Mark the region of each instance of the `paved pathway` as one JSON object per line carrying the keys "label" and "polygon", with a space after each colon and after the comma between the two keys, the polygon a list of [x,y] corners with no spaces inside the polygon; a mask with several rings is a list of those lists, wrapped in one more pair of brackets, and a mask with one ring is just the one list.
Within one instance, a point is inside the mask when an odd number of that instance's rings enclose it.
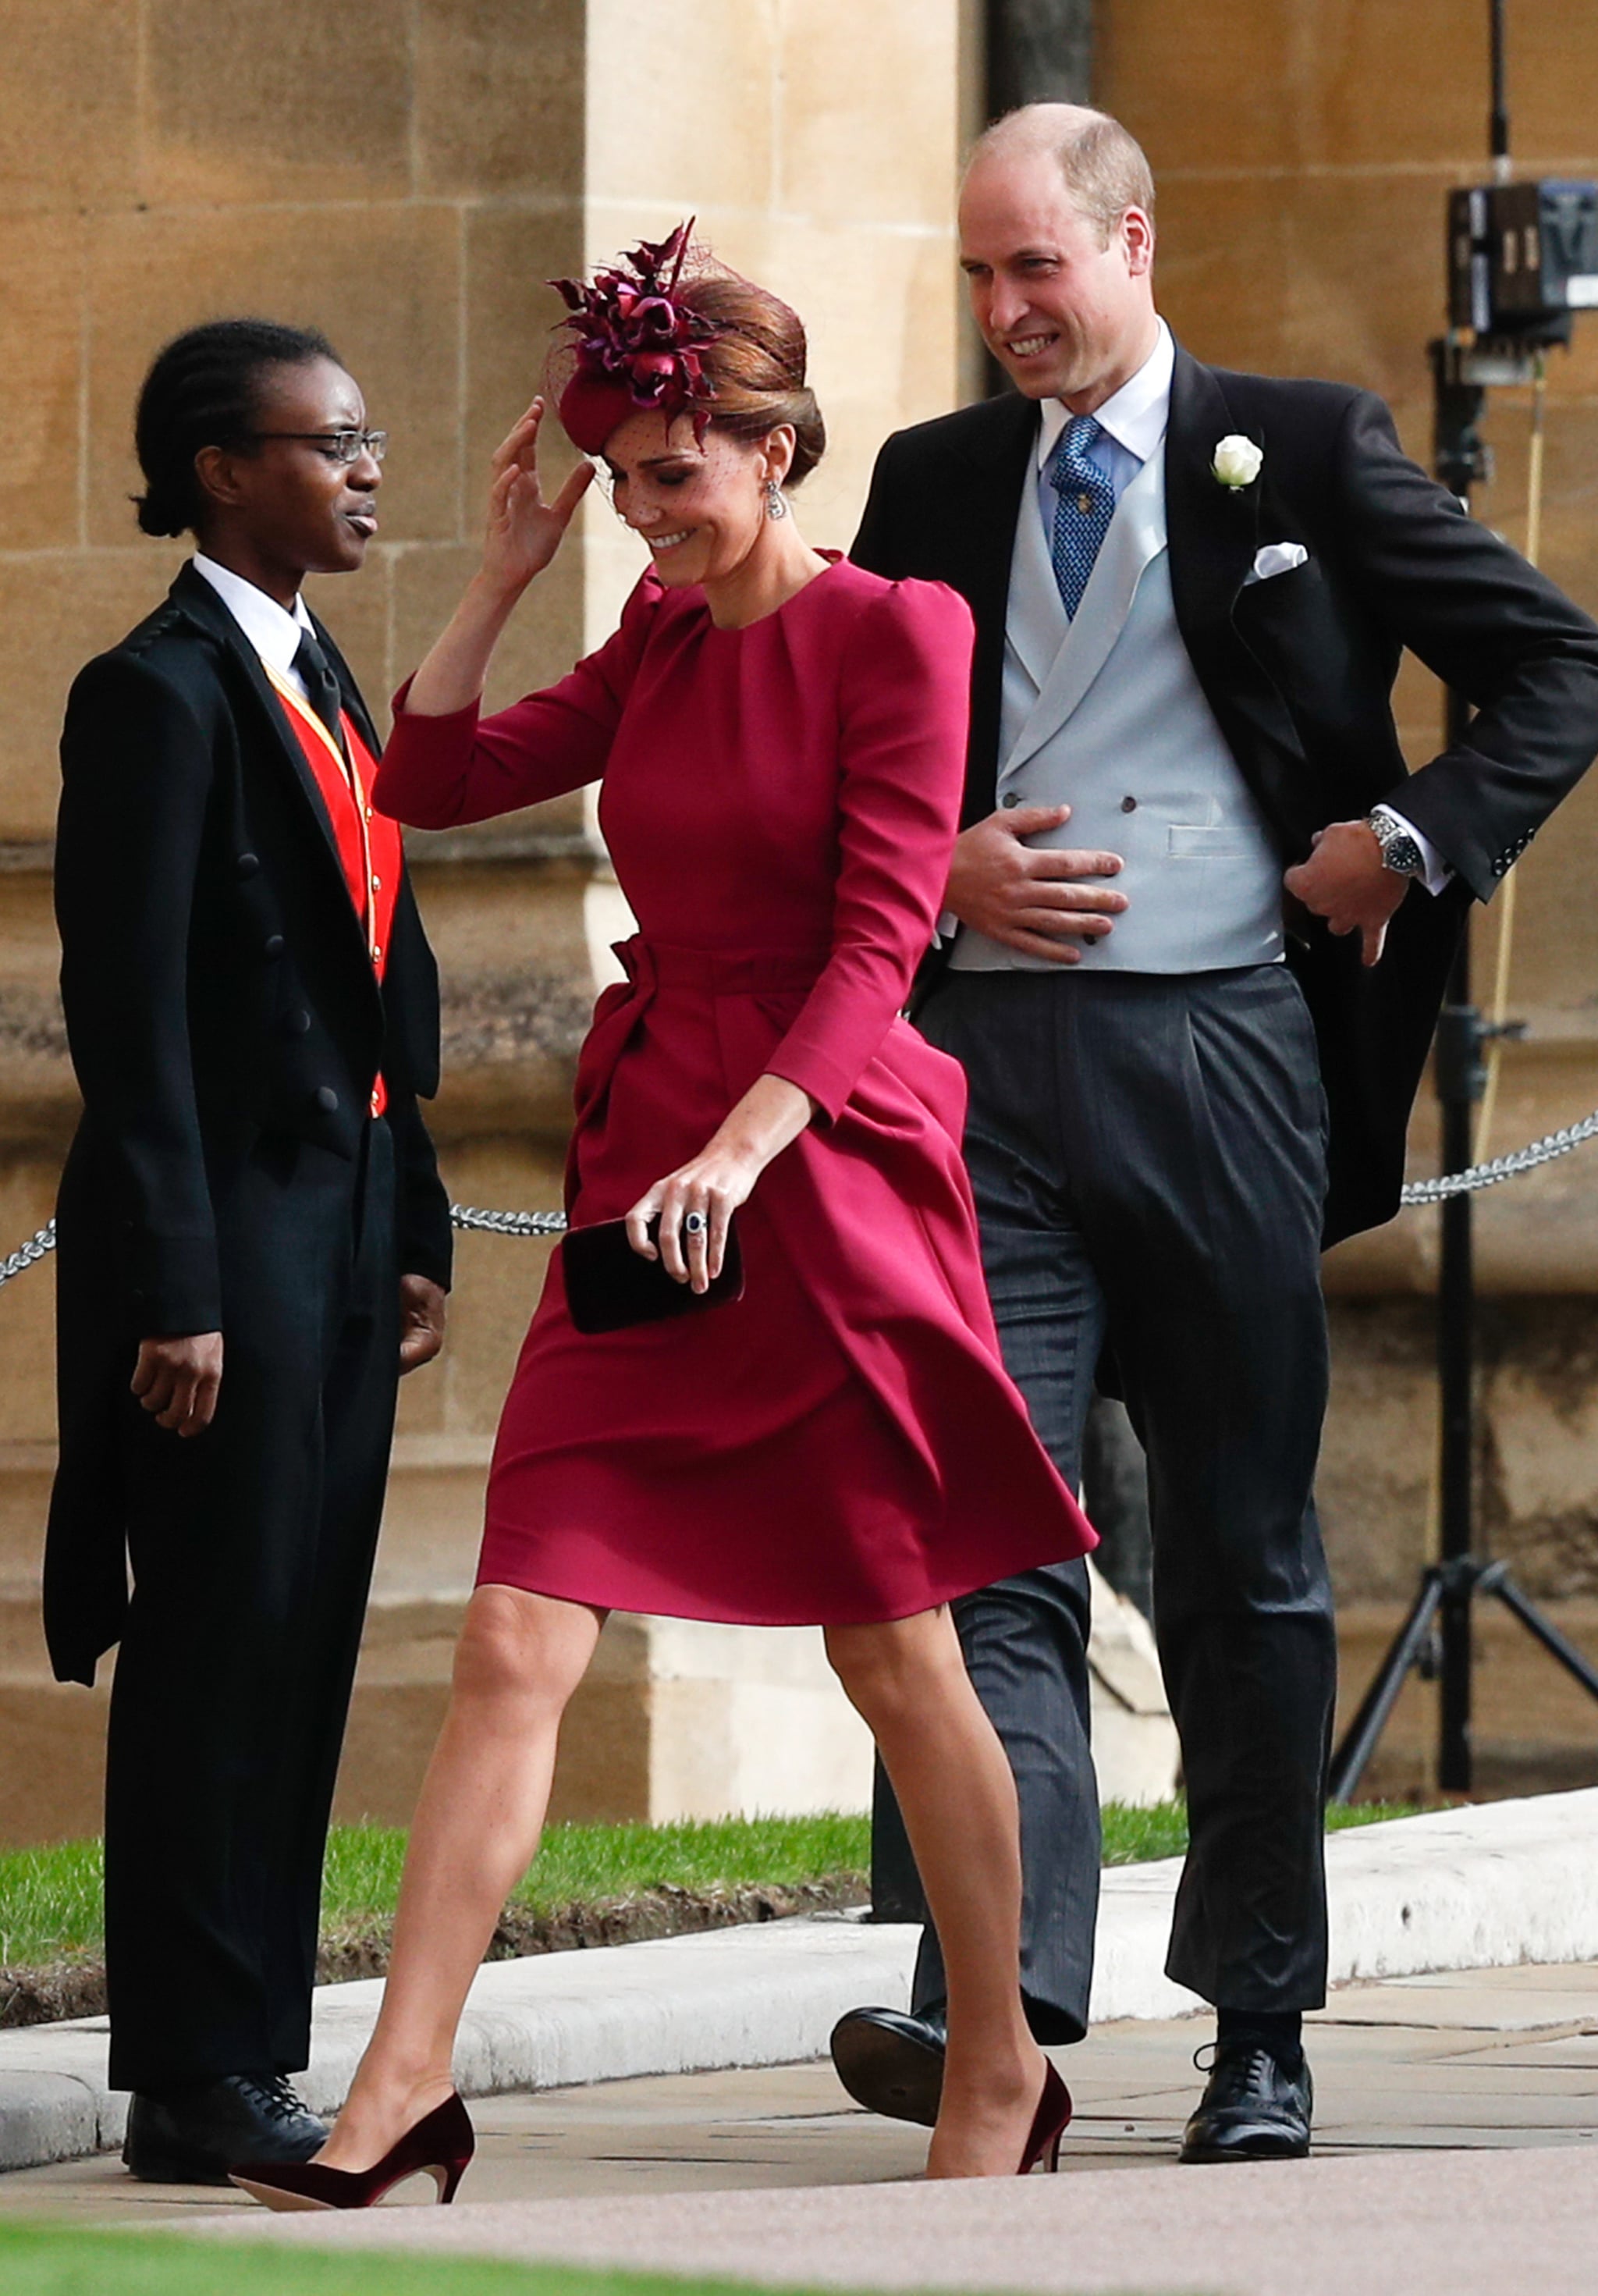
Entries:
{"label": "paved pathway", "polygon": [[1598,2269],[1598,1964],[1456,1973],[1340,1988],[1311,2038],[1320,2097],[1318,2157],[1307,2167],[1170,2174],[1176,2138],[1198,2084],[1190,2056],[1208,2029],[1200,2021],[1109,2024],[1062,2059],[1079,2105],[1061,2186],[925,2188],[911,2185],[925,2155],[922,2134],[854,2111],[824,2064],[639,2079],[478,2102],[479,2161],[453,2212],[396,2206],[365,2219],[272,2218],[216,2191],[137,2186],[111,2156],[0,2177],[0,2210],[102,2223],[206,2222],[206,2228],[314,2240],[378,2239],[866,2286],[1190,2290],[1234,2296],[1422,2296],[1423,2291],[1591,2296]]}

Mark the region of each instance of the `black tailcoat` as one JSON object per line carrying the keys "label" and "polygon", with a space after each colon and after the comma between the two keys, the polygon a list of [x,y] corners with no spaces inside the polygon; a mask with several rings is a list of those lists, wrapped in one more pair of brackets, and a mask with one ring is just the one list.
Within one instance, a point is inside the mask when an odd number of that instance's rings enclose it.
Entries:
{"label": "black tailcoat", "polygon": [[[253,648],[205,578],[185,566],[162,605],[116,647],[86,665],[71,689],[61,746],[63,776],[55,881],[68,1037],[86,1108],[61,1187],[61,1242],[84,1275],[64,1290],[59,1334],[61,1458],[52,1509],[45,1565],[45,1626],[57,1676],[92,1683],[97,1658],[118,1639],[126,1611],[125,1496],[115,1439],[139,1339],[225,1328],[212,1178],[264,1137],[307,1144],[354,1164],[380,1067],[395,1149],[398,1267],[448,1285],[451,1259],[448,1205],[417,1102],[438,1086],[438,976],[408,882],[398,895],[384,981],[378,986],[316,783]],[[378,739],[347,664],[318,624],[348,709],[375,756]]]}
{"label": "black tailcoat", "polygon": [[[1389,410],[1373,394],[1335,383],[1270,379],[1208,368],[1177,348],[1165,450],[1167,521],[1175,613],[1201,686],[1288,865],[1307,857],[1315,831],[1389,800],[1433,841],[1456,874],[1439,898],[1414,889],[1395,916],[1381,964],[1364,968],[1356,938],[1337,939],[1301,912],[1290,916],[1290,953],[1315,1021],[1332,1120],[1327,1242],[1390,1218],[1397,1207],[1407,1122],[1470,895],[1484,899],[1598,751],[1598,627],[1402,454]],[[881,451],[853,556],[882,576],[946,580],[972,605],[977,630],[965,822],[995,809],[1006,604],[1018,511],[1033,469],[1038,412],[1033,401],[1008,394],[893,436]],[[1405,646],[1477,708],[1466,738],[1407,777],[1392,717],[1390,693]],[[1234,492],[1209,467],[1218,440],[1238,432],[1264,450],[1258,480]],[[1298,570],[1244,586],[1258,548],[1279,540],[1302,543],[1310,557]]]}

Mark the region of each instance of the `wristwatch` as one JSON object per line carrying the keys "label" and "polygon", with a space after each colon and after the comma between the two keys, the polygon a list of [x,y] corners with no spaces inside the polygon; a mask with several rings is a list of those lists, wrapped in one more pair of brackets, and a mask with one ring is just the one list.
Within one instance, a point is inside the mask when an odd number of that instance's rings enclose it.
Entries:
{"label": "wristwatch", "polygon": [[1425,858],[1415,838],[1403,823],[1388,812],[1379,809],[1368,816],[1366,824],[1377,840],[1381,851],[1382,864],[1385,868],[1405,877],[1424,877],[1426,869]]}

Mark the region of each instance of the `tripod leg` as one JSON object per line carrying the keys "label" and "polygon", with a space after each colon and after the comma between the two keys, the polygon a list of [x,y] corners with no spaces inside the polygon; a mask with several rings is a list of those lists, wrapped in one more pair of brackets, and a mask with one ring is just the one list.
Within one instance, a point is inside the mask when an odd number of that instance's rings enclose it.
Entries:
{"label": "tripod leg", "polygon": [[1594,1699],[1598,1699],[1598,1671],[1517,1587],[1506,1573],[1494,1578],[1482,1591],[1490,1591],[1518,1618],[1538,1643],[1570,1673]]}
{"label": "tripod leg", "polygon": [[1329,1798],[1338,1802],[1348,1801],[1365,1770],[1408,1674],[1415,1663],[1443,1596],[1440,1573],[1434,1568],[1425,1572],[1420,1591],[1407,1618],[1382,1662],[1334,1757],[1329,1775]]}

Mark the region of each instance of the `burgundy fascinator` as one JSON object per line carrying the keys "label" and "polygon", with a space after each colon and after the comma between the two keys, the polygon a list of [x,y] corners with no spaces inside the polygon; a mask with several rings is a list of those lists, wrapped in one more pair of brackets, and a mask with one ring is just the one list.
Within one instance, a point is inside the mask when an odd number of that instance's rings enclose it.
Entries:
{"label": "burgundy fascinator", "polygon": [[559,418],[574,445],[584,454],[597,455],[618,425],[640,409],[657,409],[669,421],[684,412],[692,414],[701,431],[715,391],[700,357],[700,347],[716,339],[722,330],[676,299],[676,291],[690,242],[692,217],[660,244],[643,242],[620,258],[621,268],[597,271],[591,284],[564,277],[550,281],[570,307],[568,349],[576,353],[576,365],[559,398]]}

